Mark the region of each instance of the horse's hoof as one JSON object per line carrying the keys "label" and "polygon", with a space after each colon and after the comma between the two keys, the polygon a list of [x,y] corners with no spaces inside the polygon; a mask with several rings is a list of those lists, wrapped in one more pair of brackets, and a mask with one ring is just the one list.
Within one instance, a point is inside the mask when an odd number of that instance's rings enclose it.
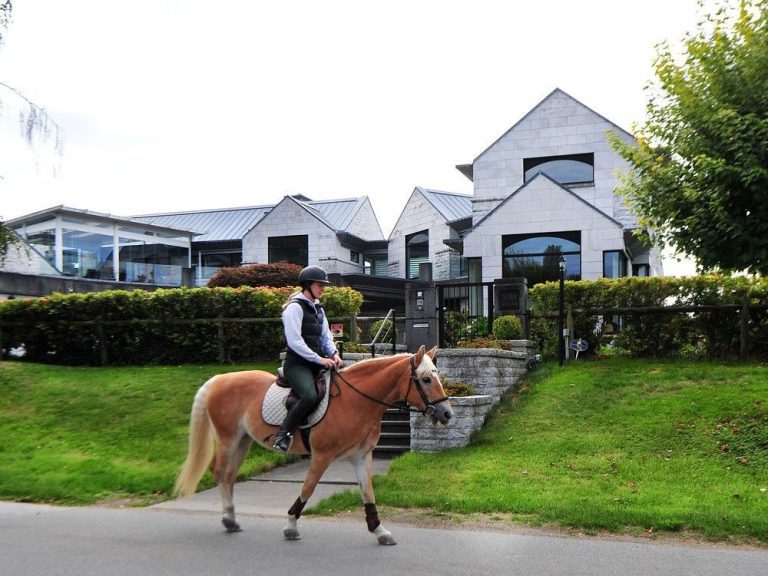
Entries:
{"label": "horse's hoof", "polygon": [[227,532],[232,533],[242,531],[242,530],[239,524],[235,519],[228,517],[223,517],[222,522]]}
{"label": "horse's hoof", "polygon": [[380,545],[391,546],[396,544],[391,532],[385,529],[381,525],[376,528],[374,532]]}
{"label": "horse's hoof", "polygon": [[286,527],[283,532],[285,540],[300,540],[301,538],[298,529],[290,527]]}
{"label": "horse's hoof", "polygon": [[390,534],[386,534],[388,535],[382,535],[377,538],[380,545],[388,546],[392,546],[397,544],[392,535]]}

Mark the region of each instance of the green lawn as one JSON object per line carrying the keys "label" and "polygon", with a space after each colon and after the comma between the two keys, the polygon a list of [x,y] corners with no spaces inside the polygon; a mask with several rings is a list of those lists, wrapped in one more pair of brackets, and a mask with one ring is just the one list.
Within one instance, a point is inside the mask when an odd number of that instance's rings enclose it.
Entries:
{"label": "green lawn", "polygon": [[[470,515],[492,521],[573,527],[584,531],[651,532],[685,531],[711,538],[768,543],[768,374],[766,366],[685,361],[658,362],[617,359],[574,362],[562,369],[550,364],[534,372],[520,393],[507,396],[469,447],[437,454],[408,454],[393,461],[388,476],[376,479],[377,500],[383,510],[399,507],[455,518]],[[78,504],[125,498],[143,504],[167,497],[186,450],[187,417],[195,391],[212,374],[257,366],[200,366],[96,368],[50,366],[17,362],[0,362],[0,499]],[[320,514],[360,507],[357,490],[328,499],[315,508]],[[255,447],[240,476],[248,476],[285,459]],[[208,473],[201,487],[212,486]],[[261,366],[274,372],[276,363]]]}
{"label": "green lawn", "polygon": [[[196,389],[211,376],[220,372],[258,368],[274,372],[277,363],[241,366],[160,366],[105,368],[54,366],[17,362],[0,362],[0,499],[69,504],[87,504],[100,501],[127,498],[140,503],[146,503],[167,497],[186,454],[188,419]],[[284,458],[255,447],[241,470],[244,476],[272,467]],[[212,486],[210,474],[206,473],[201,486]]]}
{"label": "green lawn", "polygon": [[[593,531],[631,532],[686,531],[717,539],[730,538],[768,542],[768,372],[765,366],[695,362],[655,362],[620,359],[595,362],[576,361],[563,369],[551,365],[538,370],[520,393],[506,398],[468,448],[434,454],[409,453],[393,462],[386,478],[376,479],[377,502],[383,506],[424,508],[438,514],[477,514],[534,525],[555,525]],[[350,493],[325,501],[317,512],[339,511],[357,505],[360,496]]]}

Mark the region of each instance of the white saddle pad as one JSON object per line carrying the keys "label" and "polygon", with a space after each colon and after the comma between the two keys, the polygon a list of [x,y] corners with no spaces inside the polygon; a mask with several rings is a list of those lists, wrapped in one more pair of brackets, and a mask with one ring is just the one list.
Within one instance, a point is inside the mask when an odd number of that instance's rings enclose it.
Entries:
{"label": "white saddle pad", "polygon": [[[283,388],[273,383],[266,393],[262,407],[262,418],[267,424],[278,426],[282,423],[287,414],[287,409],[285,405],[286,400],[290,392],[290,388]],[[306,424],[300,425],[300,428],[309,428],[315,425],[322,420],[327,410],[329,402],[331,385],[330,378],[331,373],[327,371],[324,376],[326,385],[326,391],[317,408],[308,416]]]}

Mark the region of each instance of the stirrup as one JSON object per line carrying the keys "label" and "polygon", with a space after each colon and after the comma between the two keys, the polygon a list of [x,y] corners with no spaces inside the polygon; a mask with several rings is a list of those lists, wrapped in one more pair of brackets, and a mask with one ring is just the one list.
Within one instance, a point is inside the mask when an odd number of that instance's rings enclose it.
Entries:
{"label": "stirrup", "polygon": [[291,432],[279,430],[274,437],[273,445],[273,449],[277,450],[284,453],[288,452],[291,446],[292,442],[292,436]]}

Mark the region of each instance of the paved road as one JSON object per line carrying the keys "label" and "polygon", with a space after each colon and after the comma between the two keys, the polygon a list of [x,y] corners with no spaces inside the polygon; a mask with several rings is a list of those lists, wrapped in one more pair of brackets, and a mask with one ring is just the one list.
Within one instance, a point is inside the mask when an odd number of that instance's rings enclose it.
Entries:
{"label": "paved road", "polygon": [[[219,523],[218,501],[205,492],[184,504],[166,504],[144,509],[68,508],[8,503],[0,504],[0,573],[17,576],[164,575],[241,575],[246,574],[358,576],[362,574],[432,575],[521,574],[527,576],[560,575],[634,575],[759,576],[768,574],[768,552],[724,547],[697,547],[547,535],[459,530],[429,529],[389,524],[399,544],[393,547],[380,547],[366,529],[363,518],[354,522],[303,517],[300,526],[303,540],[296,542],[283,541],[284,508],[294,500],[299,486],[283,471],[277,471],[272,481],[248,482],[238,486],[243,533],[226,534]],[[278,503],[267,500],[261,507],[246,502],[260,494],[276,498],[289,497]],[[342,480],[322,488],[331,491],[347,488]]]}

